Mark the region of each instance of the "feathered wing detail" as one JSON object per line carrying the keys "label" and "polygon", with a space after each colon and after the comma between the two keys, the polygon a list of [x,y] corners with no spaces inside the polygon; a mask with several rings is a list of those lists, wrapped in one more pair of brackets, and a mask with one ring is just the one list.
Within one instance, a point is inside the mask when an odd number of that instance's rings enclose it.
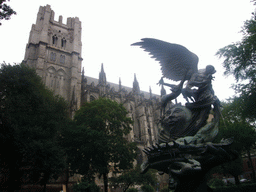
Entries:
{"label": "feathered wing detail", "polygon": [[182,80],[189,70],[190,70],[189,74],[191,75],[193,73],[198,71],[198,59],[197,55],[191,52],[186,48],[183,46],[176,44],[174,44],[159,40],[151,38],[143,38],[141,42],[138,42],[131,45],[134,46],[139,46],[151,55],[156,60],[160,62],[162,72],[163,76],[172,80],[177,81]]}

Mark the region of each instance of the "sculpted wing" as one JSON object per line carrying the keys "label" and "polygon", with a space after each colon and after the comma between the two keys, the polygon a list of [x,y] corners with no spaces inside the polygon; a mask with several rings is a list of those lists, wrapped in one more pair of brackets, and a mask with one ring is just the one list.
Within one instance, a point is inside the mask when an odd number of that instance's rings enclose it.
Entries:
{"label": "sculpted wing", "polygon": [[159,40],[151,38],[144,38],[140,40],[142,41],[132,44],[134,46],[139,46],[151,55],[156,60],[160,62],[162,72],[163,76],[172,80],[177,81],[182,80],[189,70],[190,70],[189,75],[193,74],[193,73],[198,71],[198,59],[197,55],[191,52],[186,48],[183,46],[176,44],[174,44]]}

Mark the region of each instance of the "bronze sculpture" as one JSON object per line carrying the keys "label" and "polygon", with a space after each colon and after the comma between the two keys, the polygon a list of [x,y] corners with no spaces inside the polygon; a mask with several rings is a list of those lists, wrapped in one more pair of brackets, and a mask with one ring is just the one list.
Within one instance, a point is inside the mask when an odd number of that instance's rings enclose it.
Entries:
{"label": "bronze sculpture", "polygon": [[[232,139],[226,139],[219,143],[213,142],[218,133],[218,128],[219,120],[221,115],[220,110],[220,103],[218,99],[214,94],[212,87],[213,74],[216,72],[212,65],[205,66],[207,68],[198,70],[198,59],[197,55],[191,52],[182,45],[174,44],[159,40],[150,38],[145,38],[140,42],[134,43],[133,46],[139,46],[147,52],[160,63],[163,76],[159,82],[160,85],[170,87],[172,92],[162,96],[161,104],[161,117],[159,126],[158,141],[160,143],[144,149],[148,159],[142,166],[142,173],[146,172],[148,168],[152,168],[164,173],[171,174],[177,182],[175,192],[188,191],[194,192],[201,191],[212,191],[206,184],[205,175],[211,168],[237,158],[237,153],[229,148],[232,143]],[[172,104],[166,109],[168,103],[177,98],[181,93],[187,102],[184,107],[180,104]],[[180,81],[178,85],[164,83],[163,77],[176,81]],[[211,112],[214,116],[210,122],[207,121]],[[187,84],[184,88],[184,84],[187,80]]]}

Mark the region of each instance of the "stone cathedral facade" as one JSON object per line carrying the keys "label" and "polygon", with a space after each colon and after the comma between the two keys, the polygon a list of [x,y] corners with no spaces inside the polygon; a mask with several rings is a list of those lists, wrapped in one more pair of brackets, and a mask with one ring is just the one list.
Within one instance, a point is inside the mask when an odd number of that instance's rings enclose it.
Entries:
{"label": "stone cathedral facade", "polygon": [[[134,122],[131,133],[128,137],[129,140],[137,142],[139,148],[142,149],[155,143],[157,138],[157,125],[160,117],[160,99],[158,95],[154,95],[150,92],[143,92],[141,91],[135,75],[132,87],[125,87],[121,85],[121,80],[116,84],[108,82],[104,70],[103,63],[99,72],[99,78],[97,79],[85,76],[83,72],[87,69],[82,69],[82,50],[81,33],[82,31],[81,22],[78,17],[72,18],[68,18],[65,25],[62,21],[62,16],[60,16],[58,21],[54,21],[54,12],[49,5],[39,7],[36,24],[33,24],[31,30],[26,50],[24,61],[26,64],[36,69],[36,72],[42,77],[43,81],[55,94],[59,94],[67,100],[70,105],[70,115],[73,116],[75,111],[85,102],[89,102],[100,97],[106,97],[123,104],[128,111],[130,116]],[[137,159],[141,162],[142,158]],[[142,153],[139,154],[142,157]]]}

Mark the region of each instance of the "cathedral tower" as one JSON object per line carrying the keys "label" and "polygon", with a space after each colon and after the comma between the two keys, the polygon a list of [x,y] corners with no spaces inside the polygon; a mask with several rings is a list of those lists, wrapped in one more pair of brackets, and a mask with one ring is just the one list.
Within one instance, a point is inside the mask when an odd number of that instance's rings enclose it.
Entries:
{"label": "cathedral tower", "polygon": [[81,98],[81,65],[82,61],[81,52],[82,47],[81,38],[81,23],[78,18],[67,18],[67,23],[63,24],[61,15],[58,21],[54,20],[54,13],[49,4],[40,8],[37,17],[36,24],[33,23],[28,43],[26,47],[24,62],[31,67],[35,68],[38,75],[42,77],[43,82],[56,94],[58,94],[65,98],[69,103],[77,106],[69,106],[73,109],[80,106]]}
{"label": "cathedral tower", "polygon": [[[67,100],[70,106],[70,116],[73,117],[75,111],[79,109],[82,103],[90,102],[101,97],[105,97],[115,101],[124,105],[128,112],[128,116],[132,118],[133,122],[132,129],[128,138],[129,141],[135,141],[141,150],[146,146],[149,146],[157,142],[157,131],[160,114],[160,99],[159,95],[153,95],[151,91],[147,92],[141,90],[135,73],[132,87],[123,86],[119,78],[119,84],[107,82],[106,74],[102,63],[98,79],[84,75],[84,68],[81,74],[81,66],[82,62],[81,23],[78,18],[67,18],[66,25],[62,21],[62,16],[60,16],[58,21],[54,21],[54,12],[49,5],[39,7],[36,24],[33,24],[26,50],[24,62],[31,67],[35,68],[38,75],[42,77],[43,82],[57,95],[60,95]],[[141,151],[141,158],[143,156]]]}

